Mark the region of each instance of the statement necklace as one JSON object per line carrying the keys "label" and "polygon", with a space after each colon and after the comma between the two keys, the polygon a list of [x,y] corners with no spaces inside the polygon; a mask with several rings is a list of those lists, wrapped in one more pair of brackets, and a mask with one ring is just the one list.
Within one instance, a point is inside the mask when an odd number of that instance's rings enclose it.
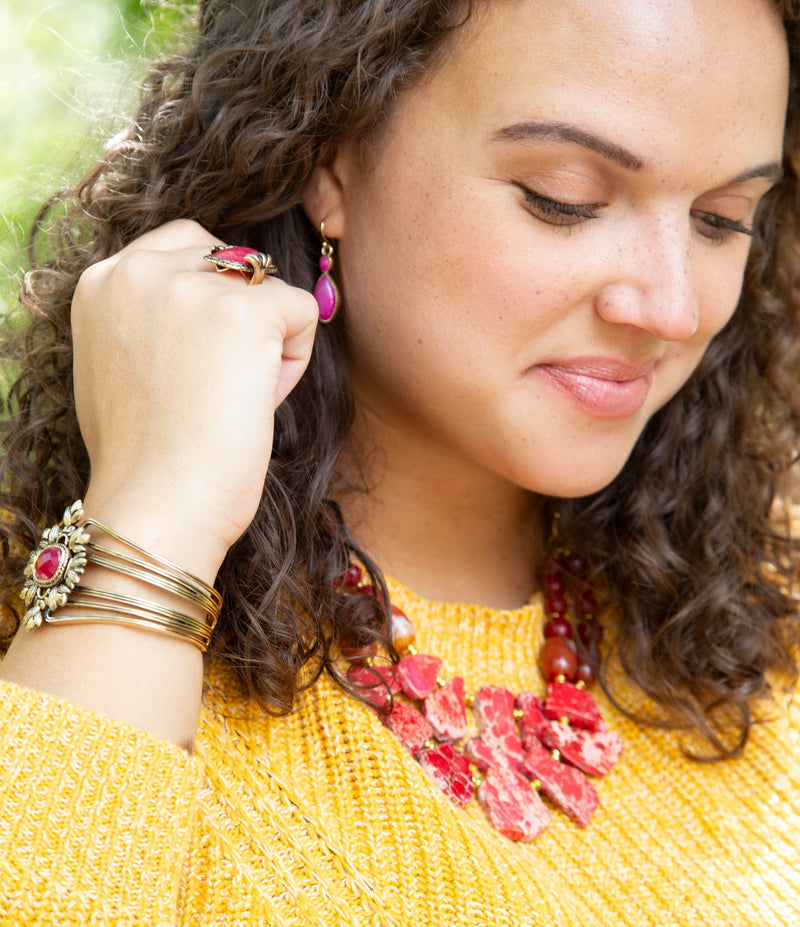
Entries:
{"label": "statement necklace", "polygon": [[[346,674],[354,690],[379,713],[384,723],[416,759],[435,784],[460,808],[477,798],[492,826],[513,841],[533,841],[547,826],[553,816],[542,796],[584,828],[600,802],[597,792],[588,776],[601,777],[614,766],[622,751],[621,737],[606,727],[593,697],[586,689],[594,680],[591,658],[597,651],[603,629],[595,622],[596,601],[580,557],[571,555],[547,560],[543,576],[547,616],[539,664],[547,686],[543,698],[527,690],[516,695],[502,686],[488,685],[467,693],[462,676],[445,676],[440,658],[418,652],[414,646],[416,631],[403,611],[392,605],[390,634],[400,658],[398,664],[375,663],[377,646],[342,651],[350,665]],[[360,567],[352,565],[338,583],[354,593],[373,594]],[[570,604],[577,621],[577,634],[569,618]]]}

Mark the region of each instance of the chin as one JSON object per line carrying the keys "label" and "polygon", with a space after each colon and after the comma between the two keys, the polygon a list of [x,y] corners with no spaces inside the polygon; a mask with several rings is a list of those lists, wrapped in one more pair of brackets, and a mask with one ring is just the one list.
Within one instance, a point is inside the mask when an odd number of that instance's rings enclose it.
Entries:
{"label": "chin", "polygon": [[609,486],[621,472],[627,460],[627,456],[617,459],[594,460],[587,456],[582,462],[574,458],[569,461],[552,461],[545,470],[540,466],[519,484],[540,495],[569,499],[579,498],[597,493]]}

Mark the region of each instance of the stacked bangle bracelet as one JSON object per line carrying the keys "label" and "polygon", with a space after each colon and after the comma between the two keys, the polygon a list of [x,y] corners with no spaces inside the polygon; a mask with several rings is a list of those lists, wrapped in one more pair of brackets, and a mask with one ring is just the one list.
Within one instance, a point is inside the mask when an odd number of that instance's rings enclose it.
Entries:
{"label": "stacked bangle bracelet", "polygon": [[[29,631],[45,622],[51,624],[72,624],[105,622],[149,630],[185,639],[206,652],[221,609],[222,601],[219,593],[205,582],[168,561],[143,549],[95,520],[85,518],[80,499],[66,509],[62,521],[45,530],[25,569],[26,580],[20,594],[27,608],[21,624]],[[147,600],[80,585],[79,581],[88,563],[141,581],[185,600],[202,609],[204,617],[196,617]],[[94,543],[86,529],[93,526],[131,552]],[[71,610],[65,614],[54,614],[68,604]]]}

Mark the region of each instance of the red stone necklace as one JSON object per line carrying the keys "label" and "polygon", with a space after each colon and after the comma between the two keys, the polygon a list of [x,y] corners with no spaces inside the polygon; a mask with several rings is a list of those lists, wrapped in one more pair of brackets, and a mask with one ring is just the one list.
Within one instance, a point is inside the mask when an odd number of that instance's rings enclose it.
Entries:
{"label": "red stone necklace", "polygon": [[[596,602],[580,557],[573,555],[547,560],[543,578],[548,618],[539,662],[547,687],[543,698],[531,692],[514,693],[503,687],[490,684],[466,693],[462,676],[444,677],[441,659],[418,652],[414,646],[416,632],[406,614],[391,606],[391,636],[400,659],[395,666],[373,662],[378,648],[343,651],[350,664],[347,675],[356,692],[379,712],[384,722],[439,787],[457,806],[464,806],[477,797],[490,823],[505,836],[518,841],[531,841],[545,829],[552,815],[542,795],[582,827],[587,825],[600,800],[589,776],[602,776],[614,766],[623,748],[620,736],[606,728],[592,695],[585,688],[595,680],[589,657],[600,643],[602,630],[594,618]],[[338,584],[357,593],[372,594],[359,566],[352,566]],[[466,710],[471,709],[477,734],[471,734]],[[569,618],[570,604],[577,619],[577,635]]]}

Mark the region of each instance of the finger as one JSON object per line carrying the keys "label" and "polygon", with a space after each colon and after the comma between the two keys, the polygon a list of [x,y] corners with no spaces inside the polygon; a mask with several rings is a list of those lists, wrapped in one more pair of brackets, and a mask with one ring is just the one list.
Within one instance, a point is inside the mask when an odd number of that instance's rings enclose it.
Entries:
{"label": "finger", "polygon": [[189,219],[178,219],[166,223],[141,235],[127,246],[123,251],[149,250],[156,251],[169,251],[195,247],[199,249],[206,248],[206,254],[212,246],[224,243],[198,223]]}

